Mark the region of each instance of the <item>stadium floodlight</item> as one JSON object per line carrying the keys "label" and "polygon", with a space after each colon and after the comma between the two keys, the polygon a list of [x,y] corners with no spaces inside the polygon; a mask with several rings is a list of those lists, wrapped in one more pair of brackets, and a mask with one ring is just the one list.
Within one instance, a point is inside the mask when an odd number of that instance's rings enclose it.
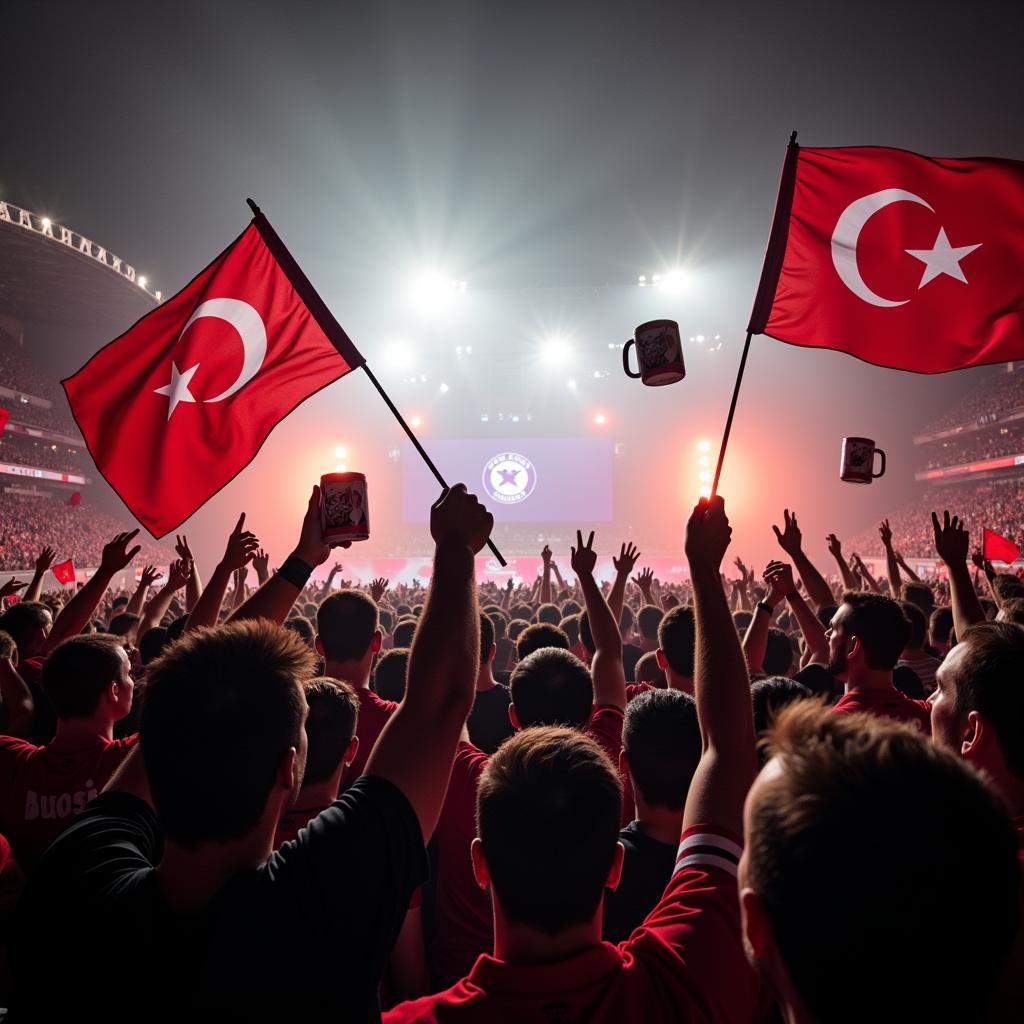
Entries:
{"label": "stadium floodlight", "polygon": [[450,389],[448,384],[445,382],[441,382],[439,389],[441,393],[448,393]]}
{"label": "stadium floodlight", "polygon": [[710,451],[710,442],[706,440],[700,440],[698,443],[698,450],[703,453],[706,453]]}
{"label": "stadium floodlight", "polygon": [[343,446],[339,446],[335,448],[335,457],[338,459],[343,459],[347,457],[347,448]]}
{"label": "stadium floodlight", "polygon": [[162,301],[162,292],[158,290],[155,292],[155,296],[158,301]]}
{"label": "stadium floodlight", "polygon": [[47,217],[43,217],[41,221],[44,230],[51,228],[51,220]]}
{"label": "stadium floodlight", "polygon": [[711,476],[710,470],[706,469],[702,469],[697,476],[702,483],[706,483],[710,482]]}
{"label": "stadium floodlight", "polygon": [[607,418],[605,414],[599,412],[594,415],[593,419],[595,424],[599,426],[605,425],[607,421]]}
{"label": "stadium floodlight", "polygon": [[386,346],[383,353],[386,364],[391,368],[398,370],[407,370],[414,364],[415,358],[413,349],[403,341],[394,341]]}
{"label": "stadium floodlight", "polygon": [[669,294],[680,294],[686,287],[688,283],[688,276],[684,270],[680,268],[675,268],[662,275],[656,276],[655,280],[659,289]]}
{"label": "stadium floodlight", "polygon": [[710,465],[710,456],[706,454],[701,454],[698,459],[698,465],[702,467],[706,467]]}
{"label": "stadium floodlight", "polygon": [[567,388],[572,391],[575,391],[577,388],[577,384],[574,379],[570,379],[567,383]]}
{"label": "stadium floodlight", "polygon": [[139,286],[145,289],[147,285],[147,278],[144,276],[140,276],[138,279]]}
{"label": "stadium floodlight", "polygon": [[489,415],[486,413],[482,413],[480,418],[482,422],[487,423],[485,422],[489,422]]}
{"label": "stadium floodlight", "polygon": [[422,418],[418,415],[413,415],[411,416],[409,421],[411,426],[415,428],[419,428],[422,424]]}
{"label": "stadium floodlight", "polygon": [[412,281],[411,296],[416,306],[423,312],[429,314],[441,313],[451,307],[456,296],[465,293],[467,286],[465,280],[456,280],[446,273],[434,270],[422,272]]}
{"label": "stadium floodlight", "polygon": [[648,282],[645,274],[640,274],[637,281],[639,287],[646,287]]}
{"label": "stadium floodlight", "polygon": [[472,346],[466,346],[465,349],[465,354],[470,355],[472,355],[473,351],[473,350]]}
{"label": "stadium floodlight", "polygon": [[560,335],[550,335],[542,340],[540,352],[543,362],[550,367],[564,366],[572,358],[572,349],[566,338]]}

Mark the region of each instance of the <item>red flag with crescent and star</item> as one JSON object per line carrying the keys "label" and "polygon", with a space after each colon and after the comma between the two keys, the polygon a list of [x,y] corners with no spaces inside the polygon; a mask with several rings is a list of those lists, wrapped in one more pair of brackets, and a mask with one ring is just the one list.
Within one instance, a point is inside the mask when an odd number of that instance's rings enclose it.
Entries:
{"label": "red flag with crescent and star", "polygon": [[307,398],[363,363],[361,356],[260,212],[244,232],[188,285],[94,355],[76,374],[62,382],[72,411],[96,465],[137,519],[157,538],[175,529],[251,462],[273,428]]}
{"label": "red flag with crescent and star", "polygon": [[901,150],[880,147],[804,148],[790,144],[772,233],[749,329],[795,345],[840,350],[877,365],[925,374],[1024,358],[1024,162],[1002,159],[936,159]]}
{"label": "red flag with crescent and star", "polygon": [[52,573],[61,585],[67,585],[75,582],[76,577],[73,559],[69,558],[65,561],[60,563],[52,564],[51,569]]}

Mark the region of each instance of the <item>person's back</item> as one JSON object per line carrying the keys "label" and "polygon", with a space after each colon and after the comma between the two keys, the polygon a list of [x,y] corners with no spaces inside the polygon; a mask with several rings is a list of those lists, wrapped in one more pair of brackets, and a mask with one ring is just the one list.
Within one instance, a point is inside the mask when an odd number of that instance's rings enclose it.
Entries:
{"label": "person's back", "polygon": [[513,729],[508,712],[511,699],[509,688],[495,681],[492,670],[497,651],[497,644],[493,622],[489,616],[480,613],[480,633],[481,639],[475,701],[467,723],[470,740],[477,748],[488,754],[493,753],[503,741],[512,735]]}
{"label": "person's back", "polygon": [[[146,771],[136,755],[127,762],[124,779],[94,800],[46,852],[19,905],[12,954],[16,987],[15,1006],[38,1019],[63,1012],[86,1016],[94,1006],[104,1019],[145,1019],[220,1012],[263,1014],[293,1006],[296,980],[308,976],[332,979],[311,998],[354,1020],[372,1016],[378,979],[412,893],[426,871],[417,817],[400,791],[382,778],[363,778],[269,859],[254,849],[264,840],[268,851],[282,809],[294,798],[306,748],[304,683],[313,668],[313,653],[295,634],[264,622],[244,622],[187,635],[151,667],[140,733]],[[98,970],[91,950],[132,950],[115,976]],[[211,871],[212,862],[203,850],[224,861],[221,882]],[[143,800],[147,776],[156,810]]]}
{"label": "person's back", "polygon": [[42,688],[57,717],[56,736],[41,747],[15,737],[0,737],[0,776],[5,781],[0,792],[0,831],[8,837],[20,867],[30,872],[50,843],[101,789],[137,742],[135,734],[120,740],[113,739],[114,725],[131,711],[134,687],[129,671],[129,661],[117,638],[102,634],[73,637],[57,646],[43,666]]}
{"label": "person's back", "polygon": [[906,601],[900,605],[911,627],[910,634],[897,666],[906,666],[914,672],[920,681],[924,697],[928,696],[935,690],[935,675],[941,661],[924,650],[928,631],[928,621],[919,607],[912,602]]}

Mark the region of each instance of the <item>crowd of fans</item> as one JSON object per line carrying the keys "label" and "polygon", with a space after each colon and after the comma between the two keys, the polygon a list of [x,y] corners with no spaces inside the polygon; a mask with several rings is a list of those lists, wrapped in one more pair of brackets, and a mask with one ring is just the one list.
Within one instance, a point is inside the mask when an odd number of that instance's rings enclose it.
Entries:
{"label": "crowd of fans", "polygon": [[[7,787],[0,797],[1,993],[13,1019],[283,1018],[300,1012],[342,1020],[509,1022],[1024,1020],[1024,947],[1018,914],[1024,813],[1024,581],[970,560],[973,535],[957,517],[925,515],[922,530],[947,569],[943,582],[917,580],[888,521],[876,529],[888,571],[875,576],[833,535],[834,574],[820,571],[805,553],[797,516],[787,511],[774,529],[780,556],[758,577],[729,553],[731,530],[722,498],[699,502],[685,526],[686,585],[660,584],[631,543],[611,550],[614,583],[595,582],[600,543],[579,531],[530,587],[475,582],[474,564],[494,521],[460,485],[432,507],[433,569],[429,584],[352,586],[338,561],[322,586],[309,579],[329,558],[314,488],[294,550],[275,567],[241,516],[218,564],[202,574],[183,535],[165,583],[149,570],[131,592],[110,584],[141,553],[133,532],[103,544],[95,576],[74,592],[49,589],[42,549],[30,583],[4,587],[0,634],[0,762]],[[63,541],[59,525],[38,540]]]}
{"label": "crowd of fans", "polygon": [[1024,371],[1018,369],[1013,372],[1001,370],[985,377],[978,385],[961,400],[952,404],[940,415],[930,422],[922,429],[921,434],[927,435],[968,423],[990,423],[1016,408],[1024,406]]}
{"label": "crowd of fans", "polygon": [[[0,571],[23,572],[33,569],[40,549],[51,544],[57,549],[60,562],[70,557],[78,567],[93,567],[99,564],[104,539],[121,529],[119,522],[108,514],[91,506],[86,500],[76,505],[70,504],[70,491],[67,497],[49,497],[0,491]],[[173,559],[173,550],[163,545],[143,539],[138,563],[166,565]]]}
{"label": "crowd of fans", "polygon": [[59,392],[52,373],[48,373],[36,365],[17,340],[6,331],[0,328],[0,381],[16,391],[53,401]]}
{"label": "crowd of fans", "polygon": [[[918,497],[888,515],[897,549],[907,558],[935,558],[935,553],[928,513],[933,508],[954,508],[963,510],[965,523],[980,543],[982,529],[986,527],[1024,547],[1024,480],[1013,479],[1006,481],[922,490]],[[865,557],[880,557],[883,553],[877,529],[871,527],[853,535],[848,542],[848,549]]]}
{"label": "crowd of fans", "polygon": [[0,461],[26,466],[82,475],[95,473],[95,468],[85,449],[53,441],[40,439],[7,430],[0,437]]}
{"label": "crowd of fans", "polygon": [[927,454],[926,468],[935,468],[955,465],[1007,455],[1018,454],[1024,451],[1024,428],[1016,427],[1004,427],[980,432],[973,432],[931,444],[926,450]]}

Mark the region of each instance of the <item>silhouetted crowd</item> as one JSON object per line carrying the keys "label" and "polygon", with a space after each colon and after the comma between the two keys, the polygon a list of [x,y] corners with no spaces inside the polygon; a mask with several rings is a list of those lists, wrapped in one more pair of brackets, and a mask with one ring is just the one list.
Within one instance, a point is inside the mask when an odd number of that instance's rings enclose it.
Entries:
{"label": "silhouetted crowd", "polygon": [[[731,531],[722,498],[699,501],[685,525],[686,584],[659,582],[631,543],[612,549],[579,531],[566,551],[541,551],[541,573],[531,585],[476,583],[474,563],[494,524],[491,515],[460,485],[441,496],[429,515],[435,553],[430,583],[352,585],[338,561],[322,585],[311,575],[339,553],[324,543],[315,488],[292,551],[275,565],[241,516],[207,578],[181,535],[167,577],[148,567],[134,590],[110,586],[141,553],[133,531],[104,543],[95,575],[75,590],[55,590],[46,578],[53,549],[38,550],[33,578],[0,589],[0,764],[0,902],[2,998],[12,1020],[312,1019],[410,1021],[959,1021],[1024,1019],[1024,949],[1019,916],[1024,797],[1024,582],[971,555],[973,535],[949,512],[924,518],[944,580],[918,580],[887,520],[877,530],[887,573],[874,574],[833,535],[825,573],[808,558],[796,513],[774,525],[780,555],[758,576],[729,551]],[[611,554],[614,582],[595,582],[598,553]]]}

